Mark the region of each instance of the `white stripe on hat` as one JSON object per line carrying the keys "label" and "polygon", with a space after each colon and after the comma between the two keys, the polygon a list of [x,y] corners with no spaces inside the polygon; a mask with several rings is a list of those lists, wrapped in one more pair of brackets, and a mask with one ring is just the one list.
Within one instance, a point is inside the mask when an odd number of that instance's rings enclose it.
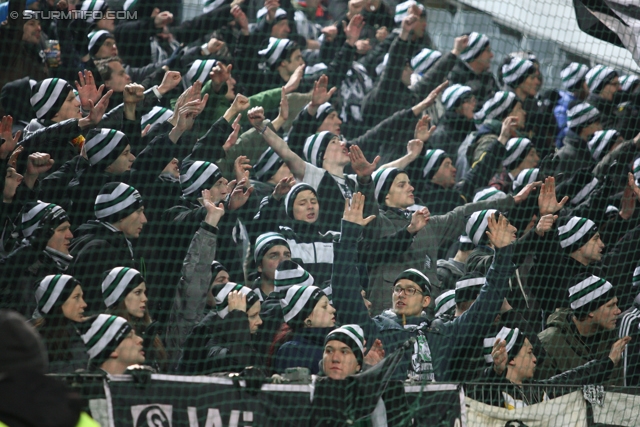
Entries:
{"label": "white stripe on hat", "polygon": [[585,77],[589,89],[592,93],[599,89],[603,89],[599,86],[613,73],[615,73],[614,69],[599,64],[589,70]]}
{"label": "white stripe on hat", "polygon": [[486,282],[486,277],[479,277],[477,278],[473,278],[457,281],[455,287],[456,290],[471,287],[484,285]]}
{"label": "white stripe on hat", "polygon": [[324,131],[310,136],[306,139],[303,150],[308,162],[315,166],[323,166],[317,164],[317,160],[318,152],[326,135],[330,133],[329,131]]}
{"label": "white stripe on hat", "polygon": [[639,266],[637,267],[636,267],[633,274],[632,283],[633,286],[640,286],[640,266]]}
{"label": "white stripe on hat", "polygon": [[394,22],[399,23],[409,14],[409,10],[412,6],[416,5],[422,10],[424,10],[424,6],[418,3],[414,0],[409,0],[398,4],[395,9]]}
{"label": "white stripe on hat", "polygon": [[591,139],[587,143],[590,151],[594,160],[599,161],[605,149],[612,143],[612,139],[618,132],[612,129],[606,130],[596,131]]}
{"label": "white stripe on hat", "polygon": [[[60,275],[60,277],[56,283],[48,299],[39,311],[47,315],[58,299],[65,287],[68,281],[72,279],[72,276],[66,275]],[[48,275],[39,283],[35,293],[36,304],[39,306],[41,298],[45,295],[52,281],[57,275]]]}
{"label": "white stripe on hat", "polygon": [[[223,305],[224,301],[228,296],[239,284],[232,282],[228,282],[218,293],[215,297],[216,305]],[[229,312],[228,303],[223,308],[217,311],[217,315],[221,318],[225,318]],[[241,286],[239,292],[243,295],[247,296],[252,290],[245,286]]]}
{"label": "white stripe on hat", "polygon": [[98,145],[111,133],[112,129],[104,128],[100,130],[100,132],[87,141],[85,145],[85,151],[87,154],[89,162],[92,166],[98,163],[109,155],[118,145],[125,136],[121,131],[116,131],[113,137],[108,144],[95,154],[89,154],[89,151],[94,147]]}
{"label": "white stripe on hat", "polygon": [[427,150],[425,157],[429,156],[427,163],[423,169],[422,174],[423,177],[427,177],[440,157],[445,154],[444,150],[438,149],[433,150]]}
{"label": "white stripe on hat", "polygon": [[254,261],[259,265],[259,261],[257,258],[259,253],[261,253],[263,248],[271,242],[276,240],[280,240],[286,242],[285,238],[282,234],[273,232],[268,232],[259,236],[256,240],[254,254]]}
{"label": "white stripe on hat", "polygon": [[576,127],[593,119],[600,114],[599,110],[593,106],[587,103],[581,103],[568,110],[567,115],[567,127],[571,129]]}
{"label": "white stripe on hat", "polygon": [[332,104],[328,102],[326,102],[318,107],[316,114],[316,118],[320,118],[325,112],[327,109],[332,108]]}
{"label": "white stripe on hat", "polygon": [[324,63],[317,63],[317,64],[310,66],[306,66],[304,70],[304,74],[307,75],[313,75],[317,73],[319,73],[323,71],[328,70],[328,66]]}
{"label": "white stripe on hat", "polygon": [[504,82],[509,85],[519,79],[523,75],[531,68],[534,66],[533,62],[529,60],[516,57],[512,57],[509,63],[503,65],[501,69],[503,77]]}
{"label": "white stripe on hat", "polygon": [[[613,287],[611,283],[607,281],[602,285],[595,289],[591,292],[576,300],[571,302],[571,308],[575,310],[598,298],[607,292]],[[593,275],[569,288],[569,298],[574,295],[594,284],[602,280],[602,278]]]}
{"label": "white stripe on hat", "polygon": [[[62,79],[57,79],[52,92],[45,104],[38,109],[35,113],[38,118],[42,118],[53,106],[56,102],[62,91],[68,82]],[[48,78],[43,81],[37,93],[30,97],[30,102],[34,108],[45,96],[49,87],[55,79],[53,78]]]}
{"label": "white stripe on hat", "polygon": [[[218,166],[213,163],[210,163],[196,181],[183,190],[183,194],[188,195],[193,193],[199,188],[218,170]],[[196,161],[189,167],[186,174],[180,176],[180,181],[182,185],[187,182],[191,179],[201,166],[207,162],[201,161]]]}
{"label": "white stripe on hat", "polygon": [[633,172],[634,176],[636,179],[636,183],[639,183],[640,181],[640,158],[639,158],[635,160],[633,164]]}
{"label": "white stripe on hat", "polygon": [[[506,327],[502,327],[502,328],[496,336],[492,337],[485,338],[483,341],[483,346],[486,348],[490,348],[492,349],[497,339],[501,341],[506,340],[506,348],[507,354],[512,349],[517,341],[520,332],[518,328],[511,329]],[[484,355],[486,363],[493,363],[493,359],[490,352]]]}
{"label": "white stripe on hat", "polygon": [[[127,322],[124,318],[115,316],[116,318],[103,335],[90,349],[86,349],[90,360],[99,355],[110,343],[115,337],[122,327]],[[107,314],[100,314],[93,322],[91,326],[87,332],[81,336],[85,345],[99,332],[102,327],[112,316]]]}
{"label": "white stripe on hat", "polygon": [[[81,11],[101,11],[104,6],[104,0],[84,0],[81,6]],[[95,20],[93,16],[88,14],[87,23],[92,24]],[[88,48],[91,49],[91,46]]]}
{"label": "white stripe on hat", "polygon": [[[38,201],[38,204],[30,210],[23,214],[21,219],[22,225],[30,221],[34,218],[41,212],[48,207],[53,205],[49,203]],[[40,225],[40,220],[28,227],[23,229],[22,233],[24,237],[30,237],[35,229]],[[59,206],[54,204],[51,210],[52,212],[63,209]]]}
{"label": "white stripe on hat", "polygon": [[495,118],[505,111],[512,103],[516,96],[515,93],[508,91],[499,91],[494,94],[495,95],[484,103],[482,109],[474,114],[474,119],[478,121],[482,121]]}
{"label": "white stripe on hat", "polygon": [[460,54],[459,58],[463,61],[467,62],[471,60],[477,56],[483,49],[485,49],[487,44],[489,44],[489,39],[486,35],[479,33],[473,32],[469,34],[469,38],[468,47]]}
{"label": "white stripe on hat", "polygon": [[415,73],[422,74],[428,70],[442,55],[442,53],[438,51],[426,48],[423,48],[419,53],[412,58],[410,62],[411,66]]}
{"label": "white stripe on hat", "polygon": [[[259,21],[266,16],[265,15],[268,13],[268,9],[265,7],[263,7],[257,11],[256,17],[258,21]],[[282,8],[278,8],[275,13],[275,18],[278,18],[282,16],[286,16],[287,12]]]}
{"label": "white stripe on hat", "polygon": [[93,47],[94,47],[98,40],[102,35],[109,34],[109,31],[103,30],[98,30],[100,31],[95,31],[88,34],[89,41],[88,44],[88,50],[91,51]]}
{"label": "white stripe on hat", "polygon": [[[120,280],[116,288],[104,300],[106,306],[110,307],[117,302],[129,285],[131,281],[136,275],[140,274],[138,270],[130,268]],[[121,271],[127,267],[117,267],[112,269],[102,283],[101,287],[103,295],[111,285]]]}
{"label": "white stripe on hat", "polygon": [[476,193],[473,198],[473,202],[497,200],[508,197],[505,193],[493,187],[489,187],[481,190]]}
{"label": "white stripe on hat", "polygon": [[507,153],[509,153],[507,157],[503,160],[502,164],[506,166],[509,165],[519,157],[524,151],[527,147],[531,146],[531,141],[527,138],[512,138],[507,142],[506,147]]}
{"label": "white stripe on hat", "polygon": [[[347,324],[349,325],[344,325],[330,332],[328,335],[332,335],[338,333],[346,335],[350,338],[355,342],[362,353],[364,354],[364,347],[363,343],[364,337],[364,331],[359,325],[355,324]],[[354,329],[359,336],[356,336],[349,328]]]}
{"label": "white stripe on hat", "polygon": [[527,185],[528,184],[535,182],[538,177],[539,173],[539,168],[531,168],[529,169],[525,169],[520,172],[517,176],[512,185],[514,191]]}
{"label": "white stripe on hat", "polygon": [[199,59],[194,61],[189,70],[186,74],[185,78],[187,85],[190,85],[196,81],[196,80],[204,83],[213,67],[217,64],[217,60],[214,59],[202,60]]}
{"label": "white stripe on hat", "polygon": [[[99,219],[107,217],[121,211],[137,202],[140,198],[139,191],[135,190],[126,198],[117,204],[104,209],[95,211],[95,216]],[[96,197],[95,204],[96,205],[104,203],[108,203],[115,200],[131,187],[124,183],[120,183],[112,193],[108,194],[100,194]]]}
{"label": "white stripe on hat", "polygon": [[469,86],[459,85],[461,84],[456,84],[447,88],[443,93],[442,97],[442,101],[446,109],[450,110],[462,96],[473,91]]}
{"label": "white stripe on hat", "polygon": [[475,245],[478,245],[484,234],[487,228],[488,224],[488,217],[493,215],[498,210],[492,209],[487,210],[479,211],[474,212],[471,216],[466,225],[466,233]]}
{"label": "white stripe on hat", "polygon": [[399,169],[393,167],[379,170],[378,172],[374,173],[374,175],[377,180],[375,187],[374,192],[376,199],[378,199],[381,191],[385,184],[387,178],[390,173]]}
{"label": "white stripe on hat", "polygon": [[266,48],[259,51],[259,55],[264,56],[266,61],[270,65],[274,65],[285,49],[291,42],[289,39],[279,39],[274,37],[270,37],[268,45]]}
{"label": "white stripe on hat", "polygon": [[[593,221],[586,219],[580,228],[574,233],[570,236],[565,239],[560,241],[561,248],[565,248],[573,244],[579,240],[587,234],[595,225]],[[567,233],[574,229],[583,218],[574,216],[565,225],[558,227],[558,234],[561,239],[562,235]]]}
{"label": "white stripe on hat", "polygon": [[573,86],[580,80],[585,77],[589,70],[588,66],[584,64],[580,64],[575,62],[573,62],[561,71],[560,76],[562,80],[562,86],[566,91]]}
{"label": "white stripe on hat", "polygon": [[[302,294],[288,313],[283,316],[286,323],[292,320],[298,314],[299,314],[309,300],[312,294],[317,290],[320,289],[315,286],[308,286],[303,290]],[[283,309],[289,305],[296,294],[304,286],[298,285],[292,285],[287,291],[285,298],[280,301],[281,306]]]}
{"label": "white stripe on hat", "polygon": [[620,77],[619,81],[620,79],[621,88],[624,92],[628,92],[634,84],[640,80],[637,76],[633,75],[626,75],[621,77]]}
{"label": "white stripe on hat", "polygon": [[455,290],[448,290],[443,293],[435,300],[436,312],[436,316],[440,316],[442,315],[454,307],[455,307]]}
{"label": "white stripe on hat", "polygon": [[213,1],[206,1],[204,6],[203,9],[203,13],[207,13],[211,11],[216,9],[225,3],[225,0],[217,0]]}
{"label": "white stripe on hat", "polygon": [[[141,117],[141,126],[143,129],[149,124],[153,126],[155,124],[160,124],[165,122],[173,115],[173,111],[167,108],[162,107],[158,106],[154,106],[149,113],[145,114]],[[159,113],[160,115],[156,117]]]}
{"label": "white stripe on hat", "polygon": [[594,178],[573,197],[570,202],[571,204],[576,205],[580,203],[591,193],[598,183],[598,179],[594,177]]}

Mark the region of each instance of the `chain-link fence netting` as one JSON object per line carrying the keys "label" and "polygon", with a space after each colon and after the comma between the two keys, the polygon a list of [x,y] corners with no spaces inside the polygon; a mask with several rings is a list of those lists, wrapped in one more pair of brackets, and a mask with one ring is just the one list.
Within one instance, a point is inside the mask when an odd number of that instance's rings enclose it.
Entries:
{"label": "chain-link fence netting", "polygon": [[0,176],[4,176],[0,249],[0,426],[370,426],[631,426],[640,425],[640,207],[640,83],[637,60],[638,1],[556,1],[232,0],[199,1],[97,0],[11,0],[0,5]]}

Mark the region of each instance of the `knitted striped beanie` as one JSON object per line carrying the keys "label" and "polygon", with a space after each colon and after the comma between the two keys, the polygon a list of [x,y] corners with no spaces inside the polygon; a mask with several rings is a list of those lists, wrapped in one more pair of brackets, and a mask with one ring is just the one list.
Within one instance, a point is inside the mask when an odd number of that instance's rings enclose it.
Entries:
{"label": "knitted striped beanie", "polygon": [[298,183],[292,187],[285,197],[284,203],[285,207],[285,212],[289,218],[294,219],[294,214],[293,209],[295,201],[298,195],[303,191],[310,191],[317,197],[317,193],[315,189],[311,185],[304,183]]}
{"label": "knitted striped beanie", "polygon": [[292,285],[286,292],[284,298],[280,299],[280,303],[282,310],[284,321],[294,330],[303,326],[305,319],[309,317],[319,300],[325,295],[320,288],[313,286]]}
{"label": "knitted striped beanie", "polygon": [[97,366],[99,366],[110,358],[111,353],[116,350],[120,343],[128,336],[132,329],[131,325],[123,318],[118,316],[105,314],[99,314],[77,325],[79,333],[85,345],[87,354],[91,362]]}
{"label": "knitted striped beanie", "polygon": [[573,91],[579,89],[579,85],[589,71],[589,67],[587,65],[573,62],[561,71],[560,76],[562,80],[562,88],[568,91]]}
{"label": "knitted striped beanie", "polygon": [[484,338],[483,343],[483,350],[485,362],[489,364],[493,364],[493,360],[491,353],[494,345],[497,339],[506,341],[506,349],[509,361],[516,357],[523,345],[525,336],[520,331],[518,328],[514,328],[502,327],[498,334],[490,337]]}
{"label": "knitted striped beanie", "polygon": [[328,333],[324,341],[324,346],[326,346],[329,341],[336,340],[345,344],[352,350],[360,366],[363,367],[364,353],[364,333],[362,328],[356,324],[347,324]]}
{"label": "knitted striped beanie", "polygon": [[591,93],[599,94],[605,85],[618,75],[617,71],[612,68],[601,65],[597,65],[592,68],[588,72],[585,77],[588,86]]}
{"label": "knitted striped beanie", "polygon": [[322,168],[325,151],[328,145],[333,138],[338,138],[338,136],[328,131],[323,131],[308,137],[305,142],[303,151],[306,160],[313,165]]}
{"label": "knitted striped beanie", "polygon": [[[108,4],[103,0],[86,0],[82,2],[81,9],[82,11],[91,12],[99,12],[97,11],[105,12],[108,8]],[[95,21],[93,14],[89,14],[86,22],[92,25]]]}
{"label": "knitted striped beanie", "polygon": [[567,220],[563,218],[558,228],[558,235],[561,247],[567,252],[571,253],[577,250],[584,245],[598,232],[598,228],[594,222],[586,218],[574,216]]}
{"label": "knitted striped beanie", "polygon": [[453,315],[455,308],[456,303],[455,298],[455,290],[448,290],[443,292],[440,296],[436,298],[435,303],[435,315],[438,319],[438,317],[442,317],[446,315]]}
{"label": "knitted striped beanie", "polygon": [[492,215],[498,211],[494,209],[488,209],[474,212],[470,217],[466,225],[466,234],[472,241],[476,246],[482,241],[485,236],[485,232],[488,226],[488,217]]}
{"label": "knitted striped beanie", "polygon": [[442,57],[442,53],[438,51],[426,48],[424,48],[410,60],[410,64],[413,72],[422,75],[429,69]]}
{"label": "knitted striped beanie", "polygon": [[214,287],[213,291],[216,303],[216,312],[219,317],[224,319],[229,314],[228,297],[231,292],[236,291],[246,296],[246,307],[248,311],[254,304],[260,300],[257,294],[251,289],[240,284],[229,282],[228,283]]}
{"label": "knitted striped beanie", "polygon": [[211,263],[212,282],[216,277],[219,272],[224,271],[228,273],[229,272],[227,268],[221,263],[215,260]]}
{"label": "knitted striped beanie", "polygon": [[103,186],[95,200],[94,208],[94,212],[97,219],[103,222],[115,223],[119,220],[127,217],[143,206],[143,201],[138,191],[134,188],[124,183],[112,182]]}
{"label": "knitted striped beanie", "polygon": [[47,78],[37,83],[32,89],[32,94],[30,100],[32,108],[35,113],[37,118],[43,120],[51,120],[59,111],[68,95],[69,91],[73,90],[70,84],[65,80],[58,78]]}
{"label": "knitted striped beanie", "polygon": [[93,129],[88,132],[84,147],[89,162],[91,166],[95,166],[101,163],[106,168],[115,161],[129,144],[129,140],[125,134],[118,130],[117,129]]}
{"label": "knitted striped beanie", "polygon": [[637,184],[640,185],[640,158],[639,158],[635,160],[633,164],[633,173]]}
{"label": "knitted striped beanie", "polygon": [[621,86],[621,90],[625,92],[632,92],[635,88],[640,82],[640,78],[634,75],[624,75],[626,76],[621,76],[619,79]]}
{"label": "knitted striped beanie", "polygon": [[209,76],[209,74],[212,69],[217,63],[217,61],[213,59],[203,60],[198,59],[191,64],[189,69],[185,76],[185,82],[187,86],[191,86],[196,81],[200,81],[201,83],[205,83]]}
{"label": "knitted striped beanie", "polygon": [[419,8],[421,12],[421,16],[426,16],[426,11],[423,5],[418,3],[414,0],[409,0],[398,4],[395,9],[394,20],[395,24],[401,23],[404,18],[409,14],[409,9],[415,5]]}
{"label": "knitted striped beanie", "polygon": [[589,273],[583,273],[575,278],[575,282],[579,282],[568,289],[570,306],[574,313],[581,315],[587,314],[597,309],[615,296],[613,290],[612,284],[604,279]]}
{"label": "knitted striped beanie", "polygon": [[507,142],[506,147],[507,154],[505,158],[502,163],[507,170],[512,169],[516,167],[525,159],[529,152],[531,148],[533,148],[531,140],[527,138],[519,137],[521,138],[512,138]]}
{"label": "knitted striped beanie", "polygon": [[289,244],[283,235],[279,233],[272,232],[268,232],[260,235],[256,240],[254,250],[254,261],[259,264],[264,256],[272,247],[280,245],[287,247],[290,250]]}
{"label": "knitted striped beanie", "polygon": [[486,120],[502,120],[514,107],[518,101],[515,93],[508,91],[499,91],[494,94],[494,96],[486,101],[483,105],[482,109],[474,114],[474,119],[477,125],[481,124]]}
{"label": "knitted striped beanie", "polygon": [[484,201],[497,200],[502,199],[508,197],[505,193],[493,187],[489,187],[479,191],[475,194],[473,198],[473,202]]}
{"label": "knitted striped beanie", "polygon": [[592,105],[583,102],[570,108],[567,113],[567,127],[572,130],[576,131],[600,120],[600,112]]}
{"label": "knitted striped beanie", "polygon": [[96,55],[103,44],[106,40],[110,38],[115,40],[115,36],[108,31],[104,30],[100,30],[91,32],[87,35],[88,41],[88,52],[92,57]]}
{"label": "knitted striped beanie", "polygon": [[611,147],[617,140],[620,136],[617,130],[612,129],[606,130],[596,131],[591,139],[588,143],[588,147],[590,152],[595,161],[598,162],[607,154]]}
{"label": "knitted striped beanie", "polygon": [[21,217],[20,231],[25,238],[30,237],[40,224],[40,223],[45,216],[51,215],[53,220],[51,226],[54,229],[66,221],[70,220],[65,210],[55,204],[38,201],[36,202],[30,202],[25,205],[22,212]]}
{"label": "knitted striped beanie", "polygon": [[252,169],[255,179],[262,182],[265,182],[272,178],[277,172],[284,162],[282,158],[271,148],[269,146],[262,154],[255,165],[253,165]]}
{"label": "knitted striped beanie", "polygon": [[458,303],[473,301],[477,298],[482,287],[486,282],[486,277],[477,272],[468,272],[461,279],[456,282],[455,289],[455,302]]}
{"label": "knitted striped beanie", "polygon": [[77,285],[81,285],[76,279],[69,275],[59,274],[55,275],[48,275],[36,283],[35,298],[38,312],[42,314],[49,314],[53,308],[60,306],[67,300]]}
{"label": "knitted striped beanie", "polygon": [[397,276],[394,281],[394,285],[400,280],[404,279],[409,280],[417,284],[423,292],[423,296],[431,296],[431,285],[430,281],[427,276],[418,270],[413,268],[411,268],[404,271]]}
{"label": "knitted striped beanie", "polygon": [[520,191],[527,185],[534,182],[538,179],[539,173],[539,168],[531,168],[529,169],[525,169],[521,171],[513,182],[512,186],[514,194],[516,194]]}
{"label": "knitted striped beanie", "polygon": [[635,287],[639,287],[640,285],[640,266],[639,266],[634,269],[634,270],[632,278],[632,285]]}
{"label": "knitted striped beanie", "polygon": [[530,75],[535,72],[534,63],[530,60],[517,57],[510,57],[510,61],[501,67],[503,81],[509,86],[514,88],[518,86]]}
{"label": "knitted striped beanie", "polygon": [[165,107],[155,106],[146,114],[142,115],[141,120],[141,128],[144,129],[148,125],[161,124],[165,122],[173,115],[173,111]]}
{"label": "knitted striped beanie", "polygon": [[138,270],[127,267],[117,267],[104,272],[103,278],[101,286],[103,299],[107,308],[113,307],[127,295],[131,291],[144,282],[144,278]]}
{"label": "knitted striped beanie", "polygon": [[205,161],[196,161],[192,163],[188,162],[182,166],[186,171],[185,173],[180,175],[180,182],[184,196],[195,195],[199,197],[198,191],[211,188],[217,181],[223,177],[217,165],[213,163]]}
{"label": "knitted striped beanie", "polygon": [[374,192],[376,199],[379,204],[384,204],[386,196],[395,178],[399,174],[407,172],[397,168],[393,167],[389,168],[380,169],[375,172],[373,176]]}
{"label": "knitted striped beanie", "polygon": [[452,110],[458,107],[465,100],[469,98],[473,95],[471,87],[459,84],[455,84],[450,86],[443,92],[442,97],[442,101],[444,105],[447,110]]}
{"label": "knitted striped beanie", "polygon": [[285,53],[288,47],[294,44],[294,42],[288,39],[281,39],[273,37],[270,37],[267,47],[257,52],[263,58],[270,68],[277,68],[284,59],[285,59],[286,55]]}
{"label": "knitted striped beanie", "polygon": [[463,61],[470,62],[477,58],[486,48],[490,42],[489,38],[485,35],[477,32],[473,32],[469,34],[469,40],[468,45],[460,55],[459,58]]}
{"label": "knitted striped beanie", "polygon": [[439,149],[428,149],[423,157],[422,162],[423,163],[422,174],[423,178],[424,178],[430,181],[437,172],[445,159],[450,156],[443,150]]}
{"label": "knitted striped beanie", "polygon": [[310,286],[314,284],[314,277],[303,268],[295,262],[290,260],[284,260],[277,267],[274,277],[274,292],[281,297],[285,295],[291,286],[295,285],[302,286]]}

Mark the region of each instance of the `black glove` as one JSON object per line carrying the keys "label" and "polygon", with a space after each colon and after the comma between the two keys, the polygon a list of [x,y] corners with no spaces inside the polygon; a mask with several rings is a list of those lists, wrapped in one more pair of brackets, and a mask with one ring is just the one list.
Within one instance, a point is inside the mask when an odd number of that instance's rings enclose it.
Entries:
{"label": "black glove", "polygon": [[131,375],[136,388],[144,389],[151,380],[151,374],[156,373],[151,367],[143,365],[139,365],[135,364],[137,365],[132,365],[127,368],[124,373],[126,375]]}

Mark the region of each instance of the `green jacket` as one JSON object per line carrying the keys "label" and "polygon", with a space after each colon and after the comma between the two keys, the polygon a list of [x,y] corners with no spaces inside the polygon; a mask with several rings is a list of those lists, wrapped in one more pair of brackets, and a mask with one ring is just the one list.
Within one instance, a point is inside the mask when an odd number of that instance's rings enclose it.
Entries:
{"label": "green jacket", "polygon": [[[615,330],[603,332],[591,337],[581,337],[571,319],[572,315],[570,309],[560,309],[549,316],[547,328],[538,335],[546,351],[546,356],[542,364],[536,367],[536,379],[546,379],[575,368],[595,359],[602,359],[608,356],[612,345],[618,338]],[[623,374],[622,363],[614,368],[609,380],[604,385],[623,386]]]}

